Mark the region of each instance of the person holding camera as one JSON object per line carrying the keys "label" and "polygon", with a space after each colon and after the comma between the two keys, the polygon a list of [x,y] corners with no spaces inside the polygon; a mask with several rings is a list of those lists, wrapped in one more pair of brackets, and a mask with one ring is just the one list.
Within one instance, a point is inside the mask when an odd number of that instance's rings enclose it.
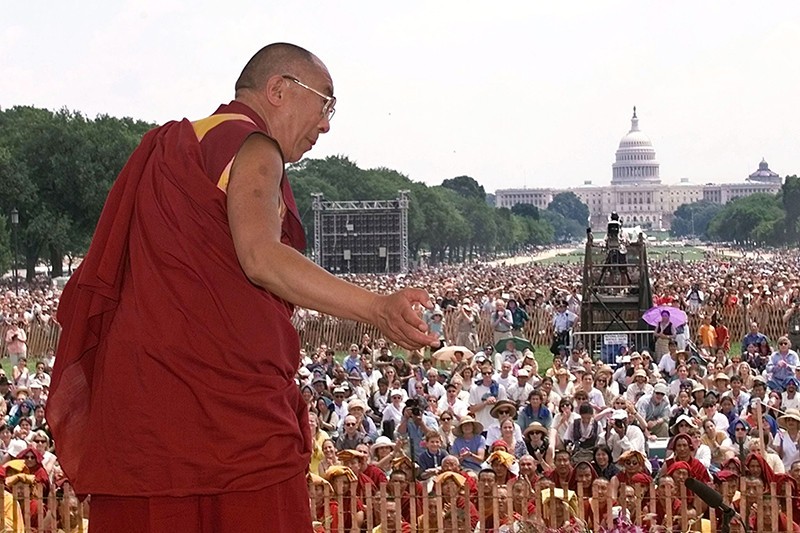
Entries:
{"label": "person holding camera", "polygon": [[630,425],[628,422],[629,415],[627,411],[622,409],[617,409],[612,414],[611,421],[608,425],[605,434],[605,444],[611,449],[613,462],[618,462],[621,455],[625,452],[631,450],[638,451],[645,455],[645,436],[641,429],[634,425]]}
{"label": "person holding camera", "polygon": [[417,463],[424,449],[421,444],[430,430],[438,431],[438,422],[435,416],[425,410],[417,398],[410,398],[406,402],[401,421],[397,429],[397,435],[400,437],[407,437],[411,448],[409,454]]}
{"label": "person holding camera", "polygon": [[12,363],[15,367],[19,362],[21,358],[25,358],[27,354],[27,336],[24,329],[25,324],[25,320],[19,320],[11,323],[6,331],[5,338],[8,353]]}
{"label": "person holding camera", "polygon": [[788,336],[792,346],[800,346],[800,300],[795,298],[792,301],[791,305],[784,314],[783,319],[788,331]]}

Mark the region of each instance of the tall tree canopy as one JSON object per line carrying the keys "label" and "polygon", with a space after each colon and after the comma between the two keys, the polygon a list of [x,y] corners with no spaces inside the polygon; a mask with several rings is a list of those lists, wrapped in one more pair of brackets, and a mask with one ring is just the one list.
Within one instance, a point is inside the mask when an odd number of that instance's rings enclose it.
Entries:
{"label": "tall tree canopy", "polygon": [[681,205],[675,212],[672,220],[670,232],[672,236],[677,237],[696,236],[704,238],[709,238],[708,232],[709,224],[716,214],[723,209],[722,205],[703,200],[694,203]]}
{"label": "tall tree canopy", "polygon": [[31,107],[14,107],[0,111],[0,186],[4,191],[0,204],[3,213],[7,214],[15,207],[19,212],[19,250],[24,259],[29,280],[33,275],[35,266],[41,258],[49,261],[54,275],[61,275],[62,258],[67,254],[83,254],[86,250],[109,189],[129,156],[151,124],[127,118],[119,119],[103,115],[91,120],[80,113],[63,109],[55,112]]}
{"label": "tall tree canopy", "polygon": [[550,203],[547,207],[547,210],[560,214],[566,219],[574,221],[582,228],[585,227],[589,219],[589,209],[587,205],[582,202],[574,192],[566,191],[555,195]]}

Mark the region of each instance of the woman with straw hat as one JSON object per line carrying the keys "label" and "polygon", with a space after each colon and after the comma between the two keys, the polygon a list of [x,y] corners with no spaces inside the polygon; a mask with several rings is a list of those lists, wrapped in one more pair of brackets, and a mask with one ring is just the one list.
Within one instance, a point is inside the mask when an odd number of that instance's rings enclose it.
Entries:
{"label": "woman with straw hat", "polygon": [[784,414],[778,418],[779,430],[773,440],[773,447],[781,458],[787,472],[791,470],[792,464],[800,459],[800,410],[792,408],[786,410]]}
{"label": "woman with straw hat", "polygon": [[454,428],[453,432],[456,437],[452,447],[452,453],[458,457],[463,468],[477,472],[480,468],[485,456],[486,439],[481,434],[483,430],[483,426],[480,422],[468,416],[461,419],[458,425]]}

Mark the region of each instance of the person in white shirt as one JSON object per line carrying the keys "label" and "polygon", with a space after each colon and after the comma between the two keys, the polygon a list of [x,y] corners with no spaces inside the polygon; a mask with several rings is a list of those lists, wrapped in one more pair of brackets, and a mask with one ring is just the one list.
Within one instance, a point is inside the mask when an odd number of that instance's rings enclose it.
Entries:
{"label": "person in white shirt", "polygon": [[502,363],[500,367],[501,369],[500,373],[493,378],[508,391],[511,386],[516,386],[517,380],[518,379],[511,374],[512,367],[512,363],[506,360]]}
{"label": "person in white shirt", "polygon": [[443,413],[448,411],[453,414],[454,418],[459,421],[464,417],[468,415],[468,411],[469,405],[458,398],[458,392],[459,388],[457,384],[451,382],[445,387],[446,391],[446,394],[440,398],[438,404],[439,412]]}
{"label": "person in white shirt", "polygon": [[438,400],[445,396],[445,388],[438,380],[439,375],[437,369],[432,368],[427,371],[427,376],[428,394],[435,396]]}
{"label": "person in white shirt", "polygon": [[619,409],[614,411],[603,437],[604,443],[612,450],[612,458],[614,462],[618,462],[621,454],[626,451],[635,450],[645,454],[645,438],[643,433],[638,427],[628,424],[628,413],[624,410]]}
{"label": "person in white shirt", "polygon": [[625,394],[626,399],[632,403],[635,404],[640,396],[652,394],[653,388],[648,382],[648,377],[646,371],[643,369],[639,369],[634,372],[633,377],[633,382],[628,387]]}
{"label": "person in white shirt", "polygon": [[602,393],[598,389],[594,387],[594,379],[592,375],[585,372],[581,378],[581,388],[587,393],[589,404],[593,407],[595,414],[603,411],[606,407],[605,399]]}
{"label": "person in white shirt", "polygon": [[716,400],[714,397],[707,397],[704,401],[702,410],[699,414],[701,419],[710,419],[714,421],[716,426],[719,431],[727,432],[729,424],[727,417],[723,414],[718,412]]}
{"label": "person in white shirt", "polygon": [[507,395],[508,399],[514,402],[519,409],[527,400],[530,393],[534,390],[534,386],[530,382],[529,378],[530,372],[526,367],[519,370],[517,377],[517,383],[507,388]]}
{"label": "person in white shirt", "polygon": [[491,416],[490,411],[493,405],[498,401],[507,399],[506,389],[501,385],[492,379],[494,374],[490,361],[484,361],[481,366],[481,380],[471,386],[469,400],[469,409],[478,422],[487,428],[495,422],[495,419]]}
{"label": "person in white shirt", "polygon": [[671,379],[676,375],[676,364],[677,342],[674,340],[669,340],[668,345],[668,349],[669,351],[662,356],[658,364],[658,369],[664,378],[669,381]]}
{"label": "person in white shirt", "polygon": [[784,415],[778,418],[778,422],[780,429],[773,439],[772,448],[776,450],[782,461],[786,472],[791,471],[792,465],[800,459],[800,411],[796,408],[788,408]]}
{"label": "person in white shirt", "polygon": [[800,409],[800,394],[798,394],[798,390],[800,387],[800,381],[795,377],[787,382],[785,391],[781,395],[781,408],[785,410],[792,409]]}

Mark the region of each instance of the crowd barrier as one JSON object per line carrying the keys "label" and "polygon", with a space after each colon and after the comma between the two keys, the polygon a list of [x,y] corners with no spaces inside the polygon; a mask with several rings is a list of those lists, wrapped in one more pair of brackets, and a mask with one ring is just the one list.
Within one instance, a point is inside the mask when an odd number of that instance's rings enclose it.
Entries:
{"label": "crowd barrier", "polygon": [[[574,491],[551,487],[532,491],[525,480],[508,486],[479,484],[475,492],[469,493],[469,483],[457,490],[454,483],[435,484],[430,492],[414,484],[399,486],[390,481],[378,487],[365,485],[360,494],[355,483],[337,490],[327,486],[310,487],[310,503],[316,533],[354,533],[371,530],[382,523],[387,526],[383,531],[437,532],[494,532],[501,531],[565,533],[592,532],[634,532],[617,522],[618,517],[645,532],[722,531],[723,513],[718,509],[708,508],[682,485],[673,492],[670,488],[656,489],[655,485],[620,486],[616,501],[600,495],[595,486],[589,495],[580,487]],[[794,533],[793,521],[797,518],[797,497],[787,483],[779,486],[774,482],[764,490],[761,481],[741,478],[741,486],[722,485],[723,502],[738,511],[753,533]],[[734,518],[730,531],[744,531]],[[394,501],[394,507],[385,503]]]}
{"label": "crowd barrier", "polygon": [[[695,336],[702,322],[702,316],[716,314],[729,329],[732,341],[737,342],[748,332],[750,322],[755,321],[759,324],[759,330],[773,341],[787,332],[783,317],[787,305],[780,303],[762,303],[764,304],[736,305],[702,308],[697,312],[689,315],[690,333]],[[385,336],[380,330],[372,325],[351,320],[344,320],[328,315],[299,310],[294,313],[292,321],[300,335],[301,346],[308,350],[313,350],[324,343],[337,350],[342,350],[352,343],[359,343],[365,333],[373,339]],[[37,359],[57,347],[61,327],[52,320],[46,324],[37,321],[26,326],[28,355]],[[523,336],[537,346],[550,346],[553,338],[552,311],[543,307],[529,312],[530,317],[521,331]],[[493,336],[490,315],[481,314],[473,332],[477,347],[493,343]],[[454,344],[457,337],[457,322],[455,318],[459,310],[450,308],[444,314],[444,334],[449,344]],[[0,344],[3,356],[7,355],[5,337],[8,326],[4,324],[0,327]]]}
{"label": "crowd barrier", "polygon": [[[759,325],[759,330],[768,336],[772,343],[787,332],[783,317],[787,305],[780,303],[766,303],[758,305],[737,305],[701,308],[697,313],[688,314],[690,335],[695,339],[704,315],[711,316],[715,314],[728,328],[732,342],[739,342],[749,330],[749,322],[756,321]],[[345,349],[350,343],[359,343],[364,333],[374,339],[384,335],[374,326],[350,320],[342,320],[326,315],[310,315],[304,311],[295,315],[294,322],[300,334],[301,345],[307,349],[313,349],[324,343],[338,350]],[[550,309],[540,308],[529,312],[530,319],[526,322],[521,332],[523,337],[531,341],[535,346],[550,346],[553,339],[553,315]],[[482,313],[473,331],[478,347],[493,343],[493,333],[490,315]],[[456,316],[460,311],[452,308],[444,312],[444,335],[449,344],[454,344],[458,335]],[[635,339],[641,343],[646,339]]]}
{"label": "crowd barrier", "polygon": [[[61,331],[61,327],[52,319],[46,323],[35,321],[27,325],[24,329],[27,336],[27,351],[28,357],[36,359],[43,357],[51,350],[55,350]],[[10,326],[4,323],[0,327],[0,352],[4,358],[8,355],[6,344],[6,332]]]}
{"label": "crowd barrier", "polygon": [[8,486],[3,493],[3,509],[14,508],[12,512],[6,511],[5,519],[0,521],[0,533],[88,533],[88,501],[81,502],[72,490],[69,484],[64,484],[63,489],[57,495],[55,490],[51,490],[47,497],[40,497],[36,488],[24,483],[19,483],[9,490]]}

